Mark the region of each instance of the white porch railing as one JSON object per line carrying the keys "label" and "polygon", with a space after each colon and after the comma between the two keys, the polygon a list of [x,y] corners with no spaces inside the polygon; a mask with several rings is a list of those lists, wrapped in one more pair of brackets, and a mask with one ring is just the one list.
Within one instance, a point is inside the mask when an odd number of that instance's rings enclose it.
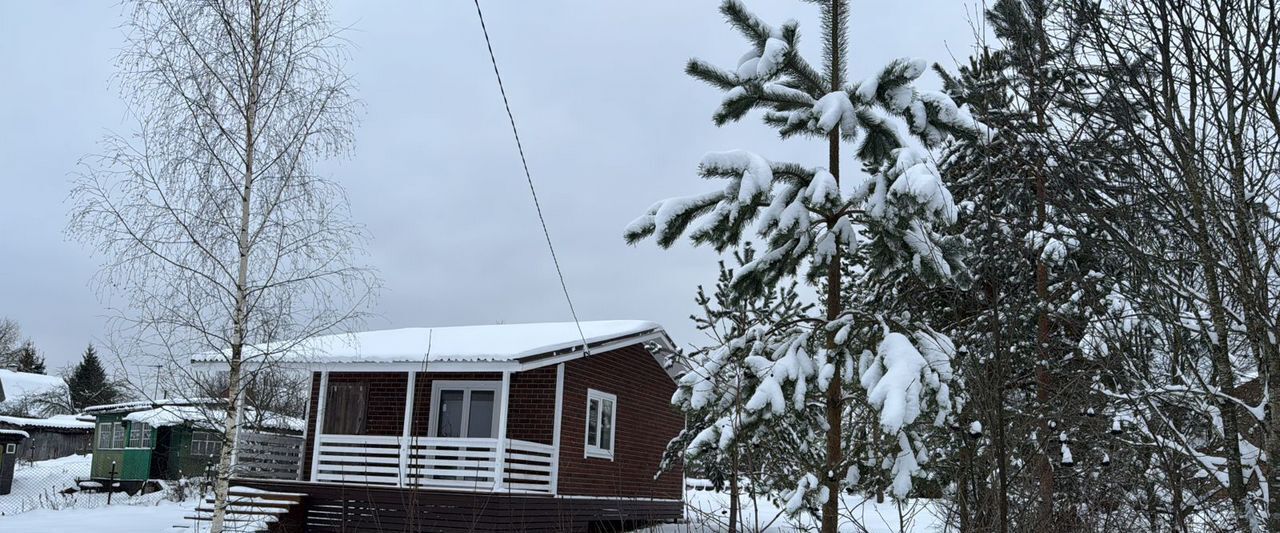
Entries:
{"label": "white porch railing", "polygon": [[[459,490],[540,493],[550,494],[557,461],[554,446],[513,439],[508,439],[501,462],[498,456],[498,438],[455,438],[409,437],[406,456],[401,456],[406,437],[395,436],[317,435],[315,479],[319,481],[403,487],[442,488]],[[497,474],[500,462],[502,475]]]}

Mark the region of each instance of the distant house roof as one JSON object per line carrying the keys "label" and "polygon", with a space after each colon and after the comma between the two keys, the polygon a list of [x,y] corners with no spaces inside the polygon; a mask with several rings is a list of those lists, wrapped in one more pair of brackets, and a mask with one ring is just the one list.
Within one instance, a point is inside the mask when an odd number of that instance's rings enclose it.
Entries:
{"label": "distant house roof", "polygon": [[[223,400],[211,398],[196,398],[192,399],[166,399],[151,401],[138,401],[87,407],[84,412],[93,415],[126,413],[125,420],[160,427],[187,425],[208,429],[223,430],[226,412],[221,408]],[[243,417],[245,422],[259,429],[293,431],[302,432],[306,423],[299,419],[271,412],[264,411],[260,413],[252,407],[246,407]]]}
{"label": "distant house roof", "polygon": [[[247,358],[268,353],[272,361],[288,363],[321,365],[363,363],[520,363],[551,354],[580,350],[584,339],[591,348],[622,339],[634,339],[639,343],[645,338],[671,344],[661,326],[653,322],[633,320],[586,321],[579,324],[572,322],[405,328],[323,336],[269,347],[255,347]],[[215,352],[197,355],[192,359],[194,363],[225,364],[225,354]]]}
{"label": "distant house roof", "polygon": [[[184,424],[221,431],[225,426],[225,411],[218,409],[210,409],[206,406],[162,406],[151,409],[132,412],[125,416],[126,421],[144,423],[157,427],[175,426]],[[246,424],[250,424],[259,429],[294,431],[301,432],[305,427],[305,422],[300,419],[269,412],[258,413],[253,407],[247,407],[243,416]]]}
{"label": "distant house roof", "polygon": [[10,416],[0,416],[0,426],[10,426],[15,428],[41,430],[62,430],[67,431],[92,430],[94,426],[92,417],[73,415],[57,415],[45,418],[33,418]]}
{"label": "distant house roof", "polygon": [[0,402],[9,403],[17,403],[33,397],[49,393],[65,393],[66,387],[65,381],[60,377],[41,374],[18,372],[4,369],[0,369]]}

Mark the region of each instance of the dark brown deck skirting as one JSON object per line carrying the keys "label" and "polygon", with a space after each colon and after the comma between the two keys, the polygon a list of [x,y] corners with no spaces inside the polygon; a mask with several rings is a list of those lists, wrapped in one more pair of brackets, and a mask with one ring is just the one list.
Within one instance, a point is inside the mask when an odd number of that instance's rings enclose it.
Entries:
{"label": "dark brown deck skirting", "polygon": [[559,498],[548,496],[402,489],[321,483],[235,479],[233,485],[272,491],[307,494],[293,511],[272,527],[273,533],[415,532],[460,532],[501,531],[512,532],[589,531],[602,522],[659,522],[680,519],[683,511],[682,502],[636,499]]}

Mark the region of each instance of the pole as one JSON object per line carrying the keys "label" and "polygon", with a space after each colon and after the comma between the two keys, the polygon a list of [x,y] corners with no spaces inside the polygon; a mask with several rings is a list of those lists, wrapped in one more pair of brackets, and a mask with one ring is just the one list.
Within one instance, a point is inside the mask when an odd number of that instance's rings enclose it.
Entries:
{"label": "pole", "polygon": [[115,477],[117,473],[117,463],[113,460],[111,463],[111,467],[109,474],[107,489],[107,505],[111,505],[112,496],[115,486]]}

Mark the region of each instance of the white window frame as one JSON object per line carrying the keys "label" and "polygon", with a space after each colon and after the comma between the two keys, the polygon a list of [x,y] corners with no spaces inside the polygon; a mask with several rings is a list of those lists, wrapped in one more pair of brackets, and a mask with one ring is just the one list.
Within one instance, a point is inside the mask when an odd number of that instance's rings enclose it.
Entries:
{"label": "white window frame", "polygon": [[[111,422],[112,428],[112,435],[111,446],[107,449],[124,449],[127,444],[127,437],[123,421]],[[120,438],[118,444],[116,437],[118,434]]]}
{"label": "white window frame", "polygon": [[429,410],[428,427],[428,437],[437,438],[437,428],[439,416],[439,403],[441,392],[445,390],[463,390],[463,402],[464,410],[461,416],[462,424],[459,433],[463,435],[467,434],[467,424],[469,423],[470,395],[472,391],[493,391],[495,400],[492,422],[496,433],[500,434],[498,426],[500,422],[500,415],[505,407],[505,400],[501,394],[501,381],[493,380],[477,381],[433,380]]}
{"label": "white window frame", "polygon": [[17,454],[17,448],[16,444],[12,443],[6,444],[5,453],[8,454]]}
{"label": "white window frame", "polygon": [[[223,444],[221,435],[217,432],[197,429],[192,431],[190,446],[190,451],[191,455],[195,455],[211,457],[219,455]],[[202,437],[197,440],[197,436]]]}
{"label": "white window frame", "polygon": [[113,427],[111,422],[102,422],[97,424],[97,448],[101,450],[107,450],[111,449],[111,443],[113,436]]}
{"label": "white window frame", "polygon": [[[148,423],[133,422],[129,422],[129,432],[126,440],[125,449],[151,449],[151,433],[153,428]],[[139,446],[134,446],[135,436],[139,430],[145,430],[137,440],[142,440]]]}
{"label": "white window frame", "polygon": [[[584,457],[613,460],[617,444],[616,435],[618,410],[619,406],[616,395],[593,389],[587,389],[587,400],[584,412]],[[609,441],[611,447],[607,449],[600,446],[600,432],[603,427],[602,421],[603,417],[603,401],[608,401],[612,403]],[[589,444],[591,421],[587,419],[591,412],[590,406],[593,401],[601,403],[597,409],[596,432],[596,444]]]}

